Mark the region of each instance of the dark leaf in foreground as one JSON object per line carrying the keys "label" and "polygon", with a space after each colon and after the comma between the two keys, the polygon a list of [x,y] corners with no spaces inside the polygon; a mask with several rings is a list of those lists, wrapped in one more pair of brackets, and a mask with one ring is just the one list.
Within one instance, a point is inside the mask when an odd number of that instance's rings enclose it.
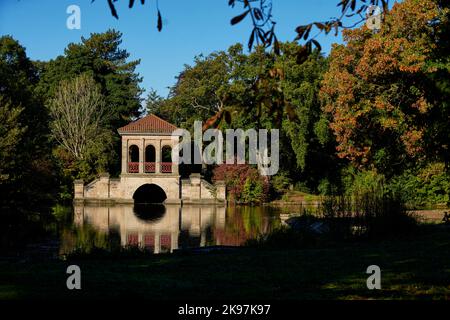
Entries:
{"label": "dark leaf in foreground", "polygon": [[320,44],[317,40],[313,39],[311,40],[312,42],[319,51],[323,50],[322,49],[322,48]]}
{"label": "dark leaf in foreground", "polygon": [[159,8],[158,11],[158,17],[157,28],[159,32],[161,32],[163,25],[162,21],[162,17]]}
{"label": "dark leaf in foreground", "polygon": [[108,0],[108,4],[110,8],[111,12],[112,15],[117,19],[119,18],[116,10],[112,0]]}
{"label": "dark leaf in foreground", "polygon": [[254,28],[251,34],[249,39],[248,46],[248,47],[250,51],[253,46],[253,42],[254,43],[256,28],[255,30]]}
{"label": "dark leaf in foreground", "polygon": [[247,16],[250,11],[251,10],[248,10],[243,13],[235,17],[231,20],[231,24],[234,25],[240,22]]}
{"label": "dark leaf in foreground", "polygon": [[274,36],[274,51],[276,55],[280,55],[281,51],[280,53],[280,45],[278,40],[276,36]]}

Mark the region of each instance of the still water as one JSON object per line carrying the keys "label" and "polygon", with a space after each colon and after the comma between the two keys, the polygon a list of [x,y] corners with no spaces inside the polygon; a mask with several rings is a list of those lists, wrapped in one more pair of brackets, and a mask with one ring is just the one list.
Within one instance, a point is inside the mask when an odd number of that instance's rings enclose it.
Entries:
{"label": "still water", "polygon": [[187,206],[167,205],[139,206],[135,205],[93,206],[81,205],[73,207],[73,220],[62,229],[60,243],[60,254],[67,254],[76,250],[88,252],[94,248],[100,248],[108,250],[123,247],[137,247],[153,253],[168,253],[178,249],[212,246],[242,246],[249,240],[271,232],[280,226],[280,217],[281,209],[272,207],[262,207],[240,206],[231,207],[217,206]]}

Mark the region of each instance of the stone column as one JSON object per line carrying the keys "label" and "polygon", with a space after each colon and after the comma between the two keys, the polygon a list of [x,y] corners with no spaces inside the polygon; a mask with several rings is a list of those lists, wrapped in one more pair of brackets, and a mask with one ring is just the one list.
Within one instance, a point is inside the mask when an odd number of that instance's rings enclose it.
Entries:
{"label": "stone column", "polygon": [[75,205],[74,208],[74,224],[77,226],[82,226],[84,221],[84,204],[80,204],[82,205]]}
{"label": "stone column", "polygon": [[200,208],[197,208],[197,211],[192,217],[190,229],[189,228],[190,233],[196,236],[200,236],[201,234],[201,212]]}
{"label": "stone column", "polygon": [[144,137],[141,141],[139,149],[139,173],[144,173],[144,163],[145,145],[145,141]]}
{"label": "stone column", "polygon": [[195,200],[200,200],[201,198],[201,175],[198,173],[193,173],[189,176],[191,188],[190,199]]}
{"label": "stone column", "polygon": [[77,199],[83,199],[84,197],[84,181],[82,180],[75,180],[74,183],[74,198]]}
{"label": "stone column", "polygon": [[155,144],[155,173],[157,174],[161,173],[161,162],[162,156],[161,143],[161,139],[159,139]]}
{"label": "stone column", "polygon": [[206,243],[206,235],[204,231],[203,230],[199,231],[201,232],[200,241],[200,247],[205,247]]}
{"label": "stone column", "polygon": [[144,246],[144,239],[143,235],[144,236],[142,232],[139,232],[138,235],[138,246],[141,248],[145,247]]}
{"label": "stone column", "polygon": [[172,232],[171,235],[171,252],[174,252],[172,251],[178,249],[178,239],[179,233],[177,232]]}
{"label": "stone column", "polygon": [[125,230],[122,228],[120,228],[120,232],[121,244],[123,246],[127,246],[127,234],[126,230]]}
{"label": "stone column", "polygon": [[215,183],[216,191],[216,199],[219,200],[226,201],[226,185],[224,181],[218,181]]}
{"label": "stone column", "polygon": [[155,232],[154,245],[154,253],[157,254],[160,252],[160,236],[159,232]]}
{"label": "stone column", "polygon": [[[176,164],[175,162],[173,158],[173,157],[171,158],[172,162],[172,173],[176,175],[180,174],[179,173],[179,169],[178,162]],[[177,143],[172,142],[171,147],[171,149],[173,153],[174,148],[176,144]]]}
{"label": "stone column", "polygon": [[121,159],[121,168],[122,174],[123,174],[127,173],[128,159],[128,139],[127,139],[124,137],[122,137]]}

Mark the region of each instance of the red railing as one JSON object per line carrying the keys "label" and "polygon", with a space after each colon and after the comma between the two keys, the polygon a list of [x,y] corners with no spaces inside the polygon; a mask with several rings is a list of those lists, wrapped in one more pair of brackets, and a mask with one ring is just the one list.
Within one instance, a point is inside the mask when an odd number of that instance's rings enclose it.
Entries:
{"label": "red railing", "polygon": [[154,251],[155,241],[155,236],[152,234],[145,234],[144,237],[144,245],[146,249],[151,249],[149,250]]}
{"label": "red railing", "polygon": [[144,165],[144,172],[147,173],[155,173],[156,169],[156,165],[155,162],[145,162]]}
{"label": "red railing", "polygon": [[132,233],[127,235],[127,245],[132,246],[138,246],[139,242],[139,238],[137,233]]}
{"label": "red railing", "polygon": [[137,162],[129,162],[128,165],[128,172],[131,173],[139,173],[139,163]]}
{"label": "red railing", "polygon": [[166,247],[170,248],[171,246],[171,234],[162,234],[160,237],[160,245]]}
{"label": "red railing", "polygon": [[164,173],[172,173],[172,163],[170,162],[162,162],[161,165],[161,172]]}
{"label": "red railing", "polygon": [[[160,163],[161,173],[172,173],[173,163],[169,162],[164,162]],[[156,163],[154,162],[145,162],[144,165],[144,172],[147,173],[155,173],[156,171]],[[139,173],[139,162],[129,162],[128,165],[128,172],[131,173]]]}

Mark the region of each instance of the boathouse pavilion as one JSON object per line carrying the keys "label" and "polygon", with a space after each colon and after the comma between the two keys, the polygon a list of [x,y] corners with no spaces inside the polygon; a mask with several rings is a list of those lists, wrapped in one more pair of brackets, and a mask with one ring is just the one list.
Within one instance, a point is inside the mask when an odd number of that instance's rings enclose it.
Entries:
{"label": "boathouse pavilion", "polygon": [[224,182],[209,183],[198,174],[191,174],[188,179],[181,179],[178,164],[172,161],[172,150],[179,139],[173,139],[172,135],[177,127],[153,114],[150,114],[117,130],[121,137],[121,173],[119,178],[112,178],[107,174],[102,174],[96,179],[86,184],[81,180],[76,180],[74,184],[75,194],[73,199],[77,202],[148,203],[183,204],[213,204],[226,202],[226,192]]}

